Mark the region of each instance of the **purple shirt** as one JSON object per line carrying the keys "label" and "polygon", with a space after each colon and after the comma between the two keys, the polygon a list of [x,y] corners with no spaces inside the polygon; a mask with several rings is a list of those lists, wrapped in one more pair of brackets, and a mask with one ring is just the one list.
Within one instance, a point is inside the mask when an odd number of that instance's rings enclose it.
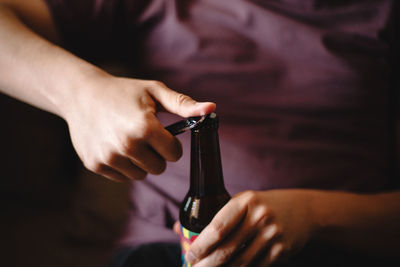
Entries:
{"label": "purple shirt", "polygon": [[[390,130],[390,105],[389,46],[384,37],[390,35],[390,21],[394,11],[392,0],[319,1],[315,0],[238,0],[224,1],[209,0],[189,1],[158,0],[148,1],[78,1],[47,0],[66,42],[70,48],[92,60],[107,60],[112,57],[128,63],[135,77],[161,80],[173,89],[189,95],[198,100],[216,101],[220,122],[220,140],[225,184],[231,194],[246,190],[265,190],[277,188],[311,188],[360,192],[378,192],[393,188],[390,163],[393,146]],[[121,244],[129,245],[155,241],[178,241],[170,228],[179,215],[177,207],[187,191],[189,180],[190,133],[180,136],[184,150],[184,156],[179,162],[168,165],[166,172],[160,176],[149,176],[146,182],[134,182],[132,192],[133,207],[131,220]],[[176,121],[176,117],[160,113],[160,119],[166,124]]]}

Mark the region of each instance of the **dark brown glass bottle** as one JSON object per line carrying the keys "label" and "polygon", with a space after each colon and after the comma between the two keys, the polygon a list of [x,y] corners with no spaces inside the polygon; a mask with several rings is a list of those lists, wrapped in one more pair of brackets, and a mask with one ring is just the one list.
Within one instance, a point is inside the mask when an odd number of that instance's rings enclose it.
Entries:
{"label": "dark brown glass bottle", "polygon": [[189,245],[197,236],[211,221],[215,215],[229,200],[230,196],[225,188],[223,178],[220,153],[218,131],[218,116],[214,113],[210,113],[204,120],[191,130],[191,155],[190,178],[190,188],[180,207],[181,241],[183,257]]}

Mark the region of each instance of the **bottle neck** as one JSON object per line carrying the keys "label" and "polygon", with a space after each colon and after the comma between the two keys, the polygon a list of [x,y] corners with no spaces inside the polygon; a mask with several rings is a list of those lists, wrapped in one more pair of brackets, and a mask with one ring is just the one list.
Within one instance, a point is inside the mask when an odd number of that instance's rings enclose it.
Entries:
{"label": "bottle neck", "polygon": [[191,144],[191,159],[190,182],[190,192],[195,195],[199,196],[210,195],[218,195],[226,192],[224,185],[220,153],[218,133],[217,128],[212,127],[210,128],[204,128],[192,131]]}

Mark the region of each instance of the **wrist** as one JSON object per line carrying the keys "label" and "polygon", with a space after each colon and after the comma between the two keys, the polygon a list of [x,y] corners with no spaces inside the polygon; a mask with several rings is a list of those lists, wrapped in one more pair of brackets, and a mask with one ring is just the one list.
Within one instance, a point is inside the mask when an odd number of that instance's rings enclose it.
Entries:
{"label": "wrist", "polygon": [[308,196],[308,208],[310,221],[311,229],[310,239],[314,241],[319,241],[323,238],[324,234],[329,228],[329,221],[327,217],[329,213],[328,209],[331,207],[323,202],[327,202],[327,198],[329,198],[329,194],[330,193],[316,190],[310,190]]}
{"label": "wrist", "polygon": [[82,60],[77,59],[84,62],[79,62],[78,66],[73,67],[64,74],[65,80],[65,84],[61,85],[55,97],[51,99],[57,110],[58,115],[68,122],[68,119],[75,114],[80,112],[81,107],[86,106],[91,99],[102,86],[104,84],[104,80],[112,76],[101,69]]}
{"label": "wrist", "polygon": [[343,234],[344,228],[351,223],[349,218],[353,215],[357,208],[355,208],[361,197],[357,195],[339,191],[315,191],[314,195],[311,202],[311,206],[312,214],[315,230],[313,237],[314,240],[321,242],[326,242],[330,243],[334,242],[339,236]]}

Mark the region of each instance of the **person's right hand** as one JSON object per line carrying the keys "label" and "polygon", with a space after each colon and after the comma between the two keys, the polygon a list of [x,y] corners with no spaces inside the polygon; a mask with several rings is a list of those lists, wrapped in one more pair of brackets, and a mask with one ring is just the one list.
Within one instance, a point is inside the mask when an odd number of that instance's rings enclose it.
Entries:
{"label": "person's right hand", "polygon": [[187,96],[176,92],[168,88],[161,82],[116,77],[105,74],[95,78],[94,82],[81,89],[64,110],[64,117],[68,124],[73,145],[84,164],[88,169],[115,181],[122,181],[127,179],[143,179],[147,173],[158,174],[162,173],[166,166],[166,161],[177,161],[182,153],[180,142],[166,130],[156,117],[157,109],[162,109],[183,117],[198,116],[212,112],[215,108],[215,104],[210,102],[199,103]]}

